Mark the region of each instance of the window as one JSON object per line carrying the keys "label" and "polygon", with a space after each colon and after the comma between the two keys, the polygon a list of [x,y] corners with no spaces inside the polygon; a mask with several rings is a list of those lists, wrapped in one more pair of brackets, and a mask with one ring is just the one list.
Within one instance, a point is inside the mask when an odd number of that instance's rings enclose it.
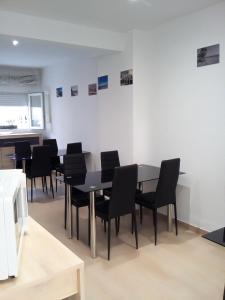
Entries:
{"label": "window", "polygon": [[28,94],[16,94],[2,93],[0,96],[0,128],[4,128],[31,129],[44,129],[43,98],[43,93]]}
{"label": "window", "polygon": [[29,97],[28,107],[29,109],[29,118],[30,128],[37,129],[43,129],[44,127],[44,123],[43,104],[43,94],[41,93],[34,93],[28,95]]}

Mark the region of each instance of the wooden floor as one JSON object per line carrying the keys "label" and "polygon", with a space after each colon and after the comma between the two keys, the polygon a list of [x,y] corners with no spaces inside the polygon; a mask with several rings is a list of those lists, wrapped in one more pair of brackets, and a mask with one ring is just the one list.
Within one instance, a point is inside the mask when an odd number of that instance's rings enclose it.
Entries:
{"label": "wooden floor", "polygon": [[75,236],[71,241],[67,237],[63,225],[64,204],[63,185],[60,186],[56,199],[52,199],[51,195],[47,196],[38,188],[34,193],[34,203],[29,203],[29,214],[57,238],[84,260],[85,264],[86,296],[87,300],[184,300],[222,300],[223,291],[225,282],[225,248],[210,242],[190,230],[180,226],[178,236],[167,231],[165,220],[159,218],[159,226],[158,245],[154,246],[153,232],[151,215],[149,211],[144,211],[144,224],[138,228],[139,236],[139,250],[135,250],[135,240],[130,231],[130,218],[124,217],[121,222],[120,234],[116,238],[114,227],[112,234],[111,261],[107,262],[107,241],[101,221],[97,218],[97,251],[98,257],[94,260],[90,258],[90,250],[87,244],[87,208],[82,208],[80,212],[80,241],[77,241]]}

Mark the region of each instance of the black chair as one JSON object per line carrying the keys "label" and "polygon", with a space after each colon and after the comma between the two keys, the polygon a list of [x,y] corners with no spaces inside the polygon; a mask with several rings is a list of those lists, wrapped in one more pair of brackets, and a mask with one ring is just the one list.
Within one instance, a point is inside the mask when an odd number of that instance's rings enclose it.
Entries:
{"label": "black chair", "polygon": [[67,146],[67,155],[72,154],[81,154],[82,152],[82,143],[80,142],[76,142],[78,143],[68,143]]}
{"label": "black chair", "polygon": [[[120,166],[119,155],[117,150],[113,150],[115,151],[109,151],[101,152],[100,156],[101,162],[101,169],[103,172],[107,171],[112,170],[116,167],[118,167]],[[103,194],[108,197],[110,197],[112,189],[110,188],[106,188],[108,189],[104,189]]]}
{"label": "black chair", "polygon": [[31,181],[31,202],[33,202],[33,180],[35,180],[35,178],[40,177],[42,178],[42,184],[43,186],[43,181],[45,182],[46,190],[47,192],[47,182],[46,177],[49,176],[50,178],[50,185],[52,193],[53,198],[54,198],[54,194],[52,180],[51,168],[51,164],[50,157],[51,159],[50,150],[48,146],[37,146],[33,148],[32,160],[27,161],[26,166],[26,170],[25,168],[27,179],[28,177]]}
{"label": "black chair", "polygon": [[[76,182],[76,184],[81,185],[85,183],[86,172],[87,172],[86,166],[85,159],[83,154],[72,154],[70,155],[65,155],[63,160],[64,162],[64,177],[71,176],[73,177],[73,182]],[[90,245],[90,220],[89,193],[85,193],[75,188],[72,188],[71,193],[71,204],[76,207],[76,222],[77,240],[79,240],[79,208],[83,207],[88,206],[88,240]],[[66,202],[67,195],[67,191],[65,186],[65,211],[64,216],[65,226],[66,228],[67,216],[67,200]],[[100,201],[99,200],[103,201],[103,197],[98,197],[97,196],[96,201]]]}
{"label": "black chair", "polygon": [[155,246],[157,243],[157,209],[161,207],[166,206],[170,204],[174,204],[175,223],[176,231],[176,235],[178,234],[177,221],[176,195],[176,188],[178,180],[180,167],[180,158],[175,159],[167,160],[162,161],[161,166],[159,178],[156,190],[155,192],[150,192],[141,194],[136,197],[136,203],[144,207],[151,209],[153,212],[153,219],[155,238]]}
{"label": "black chair", "polygon": [[[137,165],[130,165],[128,166],[120,167],[116,167],[114,171],[114,176],[112,186],[112,191],[111,196],[109,201],[105,201],[96,205],[96,216],[100,217],[106,222],[108,222],[108,261],[110,258],[110,248],[111,226],[111,220],[114,219],[117,221],[119,217],[124,215],[131,214],[132,216],[132,222],[134,226],[135,231],[136,247],[138,250],[138,242],[137,229],[135,209],[135,200],[137,180]],[[118,222],[116,222],[116,223],[118,227]],[[118,229],[117,232],[118,235]]]}
{"label": "black chair", "polygon": [[15,145],[16,163],[16,169],[23,169],[22,158],[30,158],[31,156],[31,150],[30,143],[25,141],[20,141],[22,142],[16,142]]}
{"label": "black chair", "polygon": [[117,150],[113,151],[109,151],[101,152],[101,168],[103,171],[108,170],[115,169],[113,168],[118,167],[120,166],[119,155]]}
{"label": "black chair", "polygon": [[[78,143],[68,143],[67,146],[66,155],[77,154],[82,154],[82,143],[80,142],[76,142]],[[64,164],[61,163],[58,167],[57,170],[58,173],[59,171],[62,175],[64,172]]]}
{"label": "black chair", "polygon": [[[55,174],[57,177],[57,173],[60,165],[60,157],[56,154],[58,154],[58,147],[56,139],[44,139],[43,141],[43,145],[45,146],[49,146],[50,150],[51,159],[51,169],[56,172]],[[56,190],[57,193],[57,180],[55,180]]]}

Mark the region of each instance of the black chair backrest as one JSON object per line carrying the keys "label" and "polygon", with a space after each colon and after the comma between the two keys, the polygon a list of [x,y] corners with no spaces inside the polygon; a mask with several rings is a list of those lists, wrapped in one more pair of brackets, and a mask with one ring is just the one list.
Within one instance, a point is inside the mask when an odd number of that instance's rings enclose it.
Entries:
{"label": "black chair backrest", "polygon": [[69,155],[64,155],[63,159],[64,171],[64,176],[69,176],[78,174],[85,173],[87,172],[85,159],[83,154],[71,154]]}
{"label": "black chair backrest", "polygon": [[113,169],[120,166],[119,155],[117,150],[113,151],[109,151],[101,152],[101,168],[103,171],[106,170]]}
{"label": "black chair backrest", "polygon": [[58,151],[58,147],[56,139],[45,139],[43,140],[43,144],[44,146],[48,146],[50,147],[51,155],[52,156],[57,156]]}
{"label": "black chair backrest", "polygon": [[114,171],[114,176],[112,186],[112,192],[110,200],[109,209],[109,217],[112,218],[128,214],[134,212],[135,208],[135,200],[137,181],[138,168],[136,164],[131,165],[120,167],[116,167]]}
{"label": "black chair backrest", "polygon": [[71,143],[67,144],[67,155],[72,154],[78,154],[82,153],[82,143],[80,142],[76,142],[78,143]]}
{"label": "black chair backrest", "polygon": [[22,142],[16,142],[15,145],[15,153],[17,156],[22,158],[23,157],[30,157],[31,155],[31,150],[30,143],[25,141],[20,141]]}
{"label": "black chair backrest", "polygon": [[33,148],[32,160],[31,165],[31,173],[37,176],[46,176],[50,175],[51,171],[51,165],[50,161],[51,157],[51,151],[49,146],[37,146]]}
{"label": "black chair backrest", "polygon": [[178,180],[180,168],[180,158],[176,158],[176,159],[165,160],[161,162],[161,166],[159,178],[156,190],[156,206],[160,207],[165,205],[174,203],[176,200],[176,188]]}

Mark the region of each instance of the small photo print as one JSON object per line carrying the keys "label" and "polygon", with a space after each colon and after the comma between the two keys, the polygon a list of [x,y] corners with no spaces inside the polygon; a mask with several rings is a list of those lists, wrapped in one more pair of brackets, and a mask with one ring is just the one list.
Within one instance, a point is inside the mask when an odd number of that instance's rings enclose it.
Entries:
{"label": "small photo print", "polygon": [[99,77],[98,78],[98,90],[107,89],[108,87],[108,75],[103,76]]}
{"label": "small photo print", "polygon": [[63,88],[61,87],[57,88],[56,89],[56,97],[63,97]]}
{"label": "small photo print", "polygon": [[78,96],[78,85],[73,85],[75,86],[71,86],[71,96]]}
{"label": "small photo print", "polygon": [[132,85],[133,83],[133,71],[131,68],[130,70],[122,71],[120,75],[120,84],[121,86],[128,85]]}
{"label": "small photo print", "polygon": [[197,67],[207,66],[208,65],[215,64],[219,63],[220,57],[220,45],[218,44],[210,46],[201,48],[197,50]]}
{"label": "small photo print", "polygon": [[98,94],[97,93],[97,84],[95,83],[93,84],[89,84],[88,87],[88,95],[90,96]]}

